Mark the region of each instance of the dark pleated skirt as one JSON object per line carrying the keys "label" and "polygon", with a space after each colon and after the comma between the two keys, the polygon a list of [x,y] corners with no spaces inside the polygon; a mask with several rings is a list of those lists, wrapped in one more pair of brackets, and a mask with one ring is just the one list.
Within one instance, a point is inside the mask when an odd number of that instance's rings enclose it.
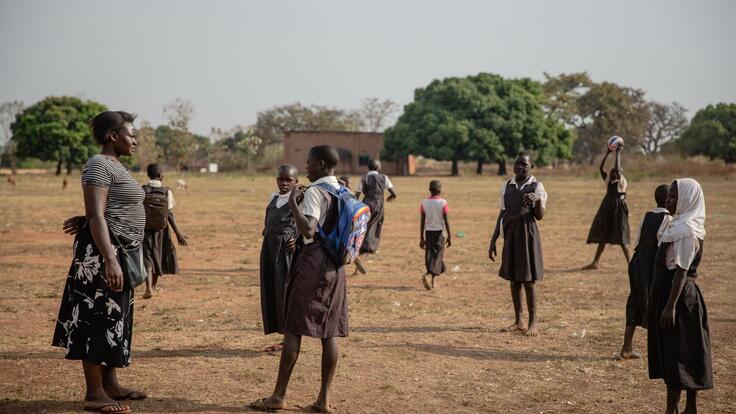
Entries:
{"label": "dark pleated skirt", "polygon": [[382,200],[365,199],[364,203],[370,207],[371,216],[367,226],[367,230],[362,244],[360,248],[360,253],[374,253],[378,250],[384,219],[384,204]]}
{"label": "dark pleated skirt", "polygon": [[650,379],[663,378],[668,388],[691,390],[709,389],[713,387],[713,378],[709,329],[706,306],[699,288],[693,278],[688,278],[676,305],[675,316],[675,327],[666,331],[659,327],[659,322],[670,293],[673,280],[666,278],[656,278],[652,286],[648,335],[649,375]]}
{"label": "dark pleated skirt", "polygon": [[440,275],[446,271],[446,267],[443,259],[445,248],[445,238],[442,230],[435,231],[429,230],[425,232],[425,264],[427,273],[434,275]]}
{"label": "dark pleated skirt", "polygon": [[288,334],[321,338],[343,337],[348,335],[349,330],[348,317],[347,287],[344,266],[337,267],[327,253],[322,247],[320,241],[316,240],[306,245],[297,252],[286,285],[284,320],[283,331]]}
{"label": "dark pleated skirt", "polygon": [[640,245],[634,253],[630,263],[628,271],[630,286],[630,291],[626,305],[626,326],[633,326],[648,327],[648,308],[650,293],[650,287],[653,280],[654,266],[654,262],[657,251],[657,247],[649,247]]}
{"label": "dark pleated skirt", "polygon": [[618,197],[606,195],[602,201],[591,226],[587,240],[589,244],[593,243],[597,244],[601,243],[627,245],[630,243],[630,234],[628,216],[629,214],[627,205],[625,200]]}
{"label": "dark pleated skirt", "polygon": [[499,276],[507,280],[519,282],[531,282],[543,279],[543,263],[541,243],[541,237],[536,222],[531,214],[523,214],[503,222],[504,242],[499,272]]}
{"label": "dark pleated skirt", "polygon": [[291,261],[291,255],[287,253],[285,236],[280,235],[271,235],[267,234],[263,240],[260,258],[260,271],[261,303],[264,334],[283,333],[284,303],[285,287]]}
{"label": "dark pleated skirt", "polygon": [[111,367],[127,367],[130,362],[130,356],[134,307],[134,292],[125,274],[123,275],[124,287],[120,293],[108,290],[104,277],[104,260],[93,241],[88,224],[76,235],[73,248],[74,256],[66,281],[56,324],[52,345],[66,349],[66,359],[75,360],[83,360],[90,363]]}
{"label": "dark pleated skirt", "polygon": [[179,267],[175,248],[168,226],[164,229],[160,230],[145,230],[143,245],[143,257],[145,266],[151,269],[153,274],[152,276],[156,278],[161,275],[168,274],[175,274],[179,273]]}

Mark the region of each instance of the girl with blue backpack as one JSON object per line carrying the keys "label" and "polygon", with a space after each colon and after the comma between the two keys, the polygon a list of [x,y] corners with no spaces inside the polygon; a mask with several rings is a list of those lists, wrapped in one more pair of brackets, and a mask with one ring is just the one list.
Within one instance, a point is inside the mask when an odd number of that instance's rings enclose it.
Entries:
{"label": "girl with blue backpack", "polygon": [[260,399],[250,404],[251,408],[260,411],[279,411],[285,408],[285,395],[291,374],[299,355],[302,336],[320,338],[322,345],[321,387],[316,400],[309,409],[314,412],[331,412],[329,390],[335,374],[338,358],[338,348],[337,337],[348,336],[348,318],[347,289],[344,265],[357,255],[369,216],[367,206],[362,205],[345,187],[341,186],[333,172],[339,161],[338,151],[330,145],[319,145],[310,149],[306,165],[306,174],[312,184],[309,188],[298,186],[293,189],[289,198],[289,205],[300,235],[290,273],[287,279],[284,303],[284,344],[281,352],[278,375],[274,391],[269,397]]}

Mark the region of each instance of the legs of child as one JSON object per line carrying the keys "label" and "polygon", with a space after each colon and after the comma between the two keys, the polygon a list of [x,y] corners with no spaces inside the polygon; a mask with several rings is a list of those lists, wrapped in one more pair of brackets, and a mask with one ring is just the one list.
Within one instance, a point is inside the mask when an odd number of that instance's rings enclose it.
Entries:
{"label": "legs of child", "polygon": [[266,411],[283,410],[285,407],[285,397],[290,377],[299,355],[301,343],[301,336],[289,334],[285,334],[281,353],[280,357],[278,374],[276,384],[272,396],[258,400],[250,404],[250,407],[259,411]]}
{"label": "legs of child", "polygon": [[680,400],[681,390],[677,388],[673,388],[667,387],[667,401],[666,405],[665,414],[674,414],[679,413],[678,405]]}
{"label": "legs of child", "polygon": [[687,400],[685,409],[683,413],[686,414],[697,414],[697,391],[693,390],[689,390],[686,392],[687,396]]}
{"label": "legs of child", "polygon": [[330,404],[329,392],[336,370],[338,359],[338,347],[337,338],[331,338],[322,339],[321,380],[321,387],[317,399],[314,403],[312,408],[318,412],[331,412],[332,408]]}
{"label": "legs of child", "polygon": [[598,264],[605,247],[605,243],[599,243],[597,248],[593,262],[586,266],[581,269],[583,270],[593,270],[598,268]]}
{"label": "legs of child", "polygon": [[432,274],[431,285],[431,287],[433,290],[439,288],[438,277],[439,275]]}
{"label": "legs of child", "polygon": [[633,338],[636,327],[634,326],[626,325],[625,329],[623,345],[619,355],[619,359],[634,359],[642,357],[638,352],[633,352]]}
{"label": "legs of child", "polygon": [[526,336],[537,336],[538,334],[536,323],[536,289],[534,280],[529,282],[523,282],[523,284],[526,296],[527,306],[529,316],[528,321],[528,327],[526,331]]}
{"label": "legs of child", "polygon": [[425,273],[422,277],[421,279],[424,287],[425,287],[426,290],[431,290],[432,288],[432,287],[429,282],[427,277],[431,274],[429,273]]}
{"label": "legs of child", "polygon": [[502,329],[503,332],[523,331],[525,327],[522,321],[521,294],[523,283],[519,282],[511,281],[510,286],[511,294],[514,308],[515,316],[515,322],[511,325]]}
{"label": "legs of child", "polygon": [[627,266],[630,262],[630,255],[629,250],[627,246],[622,244],[621,247],[627,262]]}

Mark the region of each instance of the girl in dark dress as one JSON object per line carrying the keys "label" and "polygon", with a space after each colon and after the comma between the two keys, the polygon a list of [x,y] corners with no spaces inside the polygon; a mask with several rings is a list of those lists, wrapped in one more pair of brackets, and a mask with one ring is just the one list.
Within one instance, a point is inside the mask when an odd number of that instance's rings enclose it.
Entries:
{"label": "girl in dark dress", "polygon": [[705,233],[705,200],[700,184],[692,178],[676,179],[669,189],[667,208],[674,216],[664,230],[660,240],[655,262],[655,274],[651,292],[648,335],[649,377],[653,379],[662,378],[667,386],[667,397],[666,414],[677,413],[682,389],[687,391],[686,413],[695,413],[697,409],[697,391],[713,388],[713,380],[709,327],[706,306],[700,290],[696,283],[698,266],[702,258]]}
{"label": "girl in dark dress", "polygon": [[86,216],[69,218],[64,224],[65,233],[75,234],[74,257],[66,281],[55,329],[52,345],[66,349],[66,359],[81,360],[86,381],[85,410],[107,413],[130,413],[130,408],[115,401],[125,399],[144,399],[146,394],[122,386],[117,380],[116,369],[128,366],[130,362],[134,300],[133,289],[117,258],[118,241],[128,247],[139,245],[143,238],[145,215],[143,204],[144,191],[119,161],[120,156],[132,155],[135,150],[137,132],[133,126],[134,116],[122,111],[108,111],[97,115],[91,122],[93,136],[102,147],[101,153],[89,158],[82,175],[82,183]]}
{"label": "girl in dark dress", "polygon": [[628,271],[630,286],[630,292],[626,305],[626,325],[623,345],[619,355],[619,359],[629,359],[640,358],[640,353],[633,351],[633,337],[637,326],[648,328],[648,308],[650,287],[653,279],[655,257],[658,247],[658,240],[664,228],[671,218],[665,206],[669,187],[668,185],[659,185],[655,191],[655,199],[657,207],[646,214],[640,226],[635,249]]}
{"label": "girl in dark dress", "polygon": [[289,206],[301,237],[297,243],[297,249],[286,285],[284,316],[284,343],[280,358],[278,376],[274,390],[270,397],[260,399],[250,404],[251,409],[262,411],[284,410],[285,406],[285,395],[292,371],[299,355],[302,335],[321,339],[322,346],[321,387],[316,400],[310,407],[311,412],[332,412],[329,392],[338,361],[338,348],[337,337],[348,336],[347,287],[344,266],[333,261],[321,243],[317,228],[321,228],[328,234],[337,223],[338,216],[337,204],[332,195],[318,186],[328,185],[337,190],[341,187],[333,173],[339,161],[339,153],[333,146],[320,145],[310,149],[306,166],[306,173],[312,185],[308,188],[298,186],[293,189],[289,198]]}
{"label": "girl in dark dress", "polygon": [[607,185],[607,192],[596,214],[590,229],[587,240],[588,244],[599,244],[593,262],[583,268],[584,270],[597,269],[599,261],[606,244],[615,244],[621,246],[628,265],[630,258],[628,247],[630,236],[628,218],[628,209],[625,199],[627,184],[621,168],[621,152],[623,148],[623,142],[616,147],[616,157],[615,166],[607,175],[605,171],[605,163],[612,150],[609,148],[600,165],[600,175]]}
{"label": "girl in dark dress", "polygon": [[[530,174],[533,164],[530,155],[522,152],[517,157],[514,164],[515,177],[504,184],[501,189],[500,211],[490,243],[489,258],[494,261],[497,254],[496,242],[503,227],[504,244],[502,254],[502,261],[498,276],[510,281],[511,291],[515,314],[515,322],[503,331],[525,331],[528,336],[538,335],[536,324],[536,292],[535,283],[543,278],[543,263],[541,245],[541,239],[536,222],[542,219],[546,206],[547,194],[542,183]],[[522,285],[525,291],[529,316],[529,325],[525,328],[522,319],[521,294]]]}
{"label": "girl in dark dress", "polygon": [[[260,279],[263,328],[266,335],[273,333],[283,333],[284,301],[286,279],[289,272],[296,239],[296,225],[288,204],[288,199],[293,188],[298,183],[297,170],[293,165],[281,165],[278,170],[276,180],[278,192],[272,194],[271,199],[267,207],[264,221],[263,240],[260,257]],[[281,351],[282,344],[276,344],[266,348],[267,352]]]}

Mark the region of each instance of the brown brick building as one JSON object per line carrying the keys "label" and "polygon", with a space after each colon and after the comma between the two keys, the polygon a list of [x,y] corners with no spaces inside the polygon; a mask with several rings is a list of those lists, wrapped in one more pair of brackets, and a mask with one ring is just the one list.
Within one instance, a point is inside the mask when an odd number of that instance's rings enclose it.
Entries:
{"label": "brown brick building", "polygon": [[[367,170],[367,164],[370,159],[380,159],[380,154],[383,148],[384,137],[382,133],[362,132],[325,131],[321,132],[301,131],[297,132],[287,132],[284,137],[283,154],[284,163],[295,165],[301,170],[305,164],[309,149],[315,145],[328,144],[339,149],[341,161],[336,171],[336,174],[363,175]],[[410,156],[396,161],[382,161],[382,171],[389,175],[414,175],[416,164],[414,157]]]}

